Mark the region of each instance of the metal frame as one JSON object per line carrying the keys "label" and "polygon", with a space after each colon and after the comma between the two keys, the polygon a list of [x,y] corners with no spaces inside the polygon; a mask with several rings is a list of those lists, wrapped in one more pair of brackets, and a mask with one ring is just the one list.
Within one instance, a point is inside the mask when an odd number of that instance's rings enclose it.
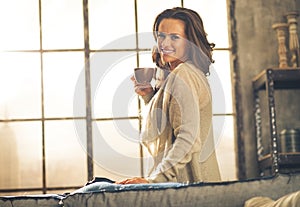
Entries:
{"label": "metal frame", "polygon": [[[275,98],[274,93],[276,89],[300,89],[300,72],[299,68],[289,69],[271,69],[273,68],[262,71],[257,77],[255,77],[252,82],[253,86],[253,91],[254,101],[253,101],[255,128],[255,134],[257,142],[257,153],[258,161],[260,165],[262,175],[263,175],[262,171],[267,168],[271,168],[271,174],[275,175],[279,173],[281,165],[291,164],[295,163],[295,156],[299,156],[294,154],[286,155],[282,156],[279,152],[278,141],[278,136],[276,120],[276,115]],[[267,100],[268,112],[270,127],[270,153],[266,155],[263,155],[262,136],[262,128],[261,124],[262,122],[261,117],[260,100],[258,92],[262,90],[266,90]]]}

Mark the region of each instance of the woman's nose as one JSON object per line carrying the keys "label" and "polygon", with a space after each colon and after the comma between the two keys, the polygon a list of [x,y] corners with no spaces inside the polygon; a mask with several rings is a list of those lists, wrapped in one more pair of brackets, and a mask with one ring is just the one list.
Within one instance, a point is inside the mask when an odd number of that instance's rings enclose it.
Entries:
{"label": "woman's nose", "polygon": [[163,47],[170,46],[171,44],[171,40],[169,36],[166,36],[166,39],[165,37],[161,44]]}

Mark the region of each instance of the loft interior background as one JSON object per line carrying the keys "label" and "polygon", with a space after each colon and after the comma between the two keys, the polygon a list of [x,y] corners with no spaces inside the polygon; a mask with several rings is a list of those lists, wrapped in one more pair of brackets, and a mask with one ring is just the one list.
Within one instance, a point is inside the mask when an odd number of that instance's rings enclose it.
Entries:
{"label": "loft interior background", "polygon": [[[142,122],[139,111],[144,106],[133,93],[133,88],[127,89],[132,93],[130,101],[124,107],[122,102],[118,103],[121,109],[127,109],[112,113],[112,105],[120,83],[128,81],[134,67],[151,65],[151,47],[145,46],[142,39],[125,44],[111,44],[125,37],[144,32],[151,32],[155,16],[164,9],[178,6],[182,6],[196,10],[203,19],[209,41],[216,43],[214,54],[215,62],[211,80],[214,101],[214,126],[217,152],[223,180],[236,180],[233,128],[234,113],[232,108],[231,77],[229,60],[230,48],[228,41],[227,14],[226,0],[166,0],[162,1],[130,0],[116,0],[112,1],[96,0],[12,0],[0,3],[0,26],[5,29],[0,36],[0,167],[0,189],[22,194],[57,193],[82,186],[87,180],[94,176],[105,176],[115,180],[130,176],[141,176],[147,171],[149,159],[141,159],[140,145],[137,143],[139,127]],[[116,55],[123,58],[117,60],[108,71],[100,85],[94,85],[93,74],[89,74],[91,68],[96,67],[100,74],[106,68],[101,68],[101,60],[95,65],[88,61],[99,54],[109,57]],[[97,130],[101,131],[101,135],[109,146],[122,155],[109,154],[98,140]],[[117,128],[123,123],[129,123],[134,131],[128,133],[131,139]],[[84,96],[79,100],[73,100],[76,86],[82,90]],[[85,131],[78,132],[73,122],[79,123]],[[87,150],[94,155],[95,160],[88,156]],[[77,82],[80,77],[84,77],[84,82]],[[219,85],[224,90],[220,94]],[[74,114],[74,104],[77,110]],[[88,95],[94,92],[95,96]],[[146,156],[145,150],[142,155]]]}

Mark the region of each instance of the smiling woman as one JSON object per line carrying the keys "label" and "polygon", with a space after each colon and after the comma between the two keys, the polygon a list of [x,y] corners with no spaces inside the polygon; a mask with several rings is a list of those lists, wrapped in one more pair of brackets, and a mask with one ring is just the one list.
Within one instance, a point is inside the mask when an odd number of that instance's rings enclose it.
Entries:
{"label": "smiling woman", "polygon": [[[146,162],[152,162],[144,149],[139,146],[140,128],[143,123],[142,112],[146,107],[134,93],[125,95],[124,89],[127,85],[135,67],[153,67],[151,50],[154,42],[153,38],[145,40],[141,33],[152,33],[153,20],[158,13],[167,8],[185,6],[193,9],[200,13],[204,20],[209,39],[217,44],[213,55],[216,62],[210,73],[216,75],[211,77],[213,97],[217,101],[213,102],[214,123],[219,128],[214,128],[216,137],[217,153],[222,153],[219,159],[223,180],[231,180],[236,178],[233,151],[233,136],[229,55],[227,32],[226,1],[208,0],[199,2],[190,0],[152,0],[115,0],[111,1],[95,0],[84,1],[80,0],[26,0],[11,0],[0,2],[0,19],[0,27],[6,29],[1,32],[0,45],[0,129],[8,129],[15,135],[17,161],[12,155],[10,159],[0,159],[0,166],[15,165],[16,172],[9,177],[5,167],[0,167],[0,177],[5,175],[7,180],[12,180],[17,177],[20,182],[10,185],[0,182],[1,192],[9,191],[33,193],[60,192],[64,189],[80,186],[88,179],[98,175],[106,176],[116,180],[131,176],[144,176],[147,167]],[[162,43],[161,52],[169,63],[172,55],[179,55],[180,50],[168,47],[168,41],[181,41],[186,37],[180,33],[173,34],[171,28],[159,28],[159,39]],[[221,84],[225,93],[225,110],[218,104],[218,96],[215,83]],[[103,140],[123,156],[103,154],[106,150],[100,144]],[[0,145],[10,148],[8,139],[2,130]],[[84,90],[79,100],[74,100],[76,86]],[[108,67],[104,66],[105,60],[121,57]],[[129,126],[134,131],[128,133],[119,126]],[[72,125],[74,119],[78,122],[83,132]],[[101,131],[103,139],[99,141],[97,130]],[[96,61],[92,59],[96,56],[102,58]],[[97,156],[101,157],[101,165],[97,160]],[[77,108],[76,114],[73,109],[75,104]],[[125,37],[130,37],[128,41],[123,41]],[[116,111],[113,106],[120,106]],[[111,160],[115,156],[119,160]],[[223,78],[215,81],[218,76]],[[220,25],[215,28],[210,25]],[[70,169],[76,173],[70,174]],[[84,16],[82,11],[87,11]],[[219,18],[211,18],[212,15]],[[79,81],[82,75],[83,81]],[[124,162],[131,159],[129,163]],[[102,80],[99,74],[103,75]]]}
{"label": "smiling woman", "polygon": [[132,78],[136,93],[140,95],[149,107],[149,111],[146,117],[145,124],[141,138],[143,144],[148,150],[154,161],[153,167],[146,178],[140,178],[138,177],[126,179],[117,183],[126,184],[152,182],[156,183],[161,182],[178,182],[191,183],[203,181],[220,181],[220,176],[218,164],[216,157],[212,126],[212,103],[210,86],[206,76],[209,75],[209,70],[212,63],[211,55],[213,44],[208,43],[202,21],[201,17],[194,11],[190,9],[179,7],[163,10],[155,19],[153,29],[153,34],[158,46],[153,48],[153,60],[157,66],[157,70],[166,70],[168,74],[165,80],[159,82],[160,87],[156,84],[153,90],[150,85],[148,88],[152,89],[145,93],[145,86]]}

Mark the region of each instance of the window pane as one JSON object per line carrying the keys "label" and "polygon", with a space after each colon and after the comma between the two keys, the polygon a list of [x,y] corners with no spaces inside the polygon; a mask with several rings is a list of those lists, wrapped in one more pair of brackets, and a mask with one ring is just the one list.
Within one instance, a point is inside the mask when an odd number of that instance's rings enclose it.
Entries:
{"label": "window pane", "polygon": [[213,58],[215,61],[211,70],[211,74],[209,77],[209,79],[213,96],[213,113],[233,113],[232,102],[232,89],[230,68],[229,59],[229,52],[227,51],[214,51],[213,56]]}
{"label": "window pane", "polygon": [[37,0],[12,0],[8,1],[0,1],[0,26],[1,30],[0,39],[0,50],[15,50],[38,49],[40,48],[39,44],[40,40],[39,35],[39,8]]}
{"label": "window pane", "polygon": [[111,52],[109,53],[96,53],[92,56],[91,65],[92,94],[94,118],[113,117],[118,117],[137,116],[138,111],[137,106],[137,100],[136,95],[134,91],[133,84],[130,78],[133,74],[134,67],[136,67],[136,57],[135,52]]}
{"label": "window pane", "polygon": [[146,51],[144,52],[140,52],[139,57],[139,61],[140,67],[155,67],[157,66],[153,63],[152,58],[152,52],[150,51]]}
{"label": "window pane", "polygon": [[184,0],[184,6],[188,8],[192,9],[199,13],[203,21],[204,27],[208,35],[207,37],[209,41],[215,43],[217,48],[228,48],[229,44],[228,43],[228,34],[227,17],[227,13],[226,0],[202,0],[198,1],[192,0]]}
{"label": "window pane", "polygon": [[[46,174],[47,186],[49,187],[68,186],[81,185],[86,182],[87,174],[86,156],[86,152],[82,146],[80,139],[77,136],[77,132],[73,122],[74,121],[46,121],[45,124],[45,133],[46,155],[47,160],[46,163]],[[81,123],[84,124],[84,121]]]}
{"label": "window pane", "polygon": [[43,40],[43,49],[60,49],[83,48],[84,44],[83,19],[83,15],[82,0],[42,0],[42,18]]}
{"label": "window pane", "polygon": [[173,7],[177,7],[181,6],[181,1],[179,0],[163,0],[165,1],[157,0],[150,0],[152,1],[146,0],[139,0],[137,1],[138,15],[138,31],[141,32],[152,32],[152,29],[154,21],[157,15],[163,11],[163,10],[168,9]]}
{"label": "window pane", "polygon": [[[111,1],[101,0],[89,0],[89,20],[90,42],[90,47],[93,49],[100,49],[104,46],[113,42],[117,41],[121,38],[125,36],[134,34],[135,30],[134,9],[134,1],[115,0]],[[135,40],[134,38],[129,42],[122,42],[122,44],[114,44],[105,48],[135,48]]]}
{"label": "window pane", "polygon": [[42,143],[41,122],[13,122],[11,123],[0,123],[0,166],[2,166],[0,169],[0,188],[21,188],[38,187],[42,187]]}
{"label": "window pane", "polygon": [[[67,52],[63,53],[44,53],[44,83],[45,113],[45,117],[62,117],[73,116],[73,104],[74,94],[76,87],[77,82],[80,76],[84,76],[84,56],[83,52]],[[83,117],[85,114],[85,108],[84,104],[80,104],[78,108],[77,106],[76,116],[82,115]],[[80,88],[85,88],[85,83],[81,81],[78,83]],[[82,103],[85,99],[85,96],[80,100],[75,100]]]}
{"label": "window pane", "polygon": [[237,179],[236,174],[235,152],[234,137],[233,117],[231,116],[214,116],[213,119],[213,123],[214,135],[217,157],[221,174],[221,177],[223,181],[231,180],[235,180]]}
{"label": "window pane", "polygon": [[40,55],[37,53],[0,53],[0,92],[1,96],[0,103],[0,118],[6,118],[4,119],[15,118],[37,118],[41,117],[41,85],[40,81],[41,77],[40,72]]}
{"label": "window pane", "polygon": [[95,122],[93,126],[94,159],[95,165],[95,175],[99,175],[108,177],[108,178],[117,180],[123,178],[127,177],[140,176],[140,163],[138,127],[138,120],[131,120],[126,120],[104,121]]}

